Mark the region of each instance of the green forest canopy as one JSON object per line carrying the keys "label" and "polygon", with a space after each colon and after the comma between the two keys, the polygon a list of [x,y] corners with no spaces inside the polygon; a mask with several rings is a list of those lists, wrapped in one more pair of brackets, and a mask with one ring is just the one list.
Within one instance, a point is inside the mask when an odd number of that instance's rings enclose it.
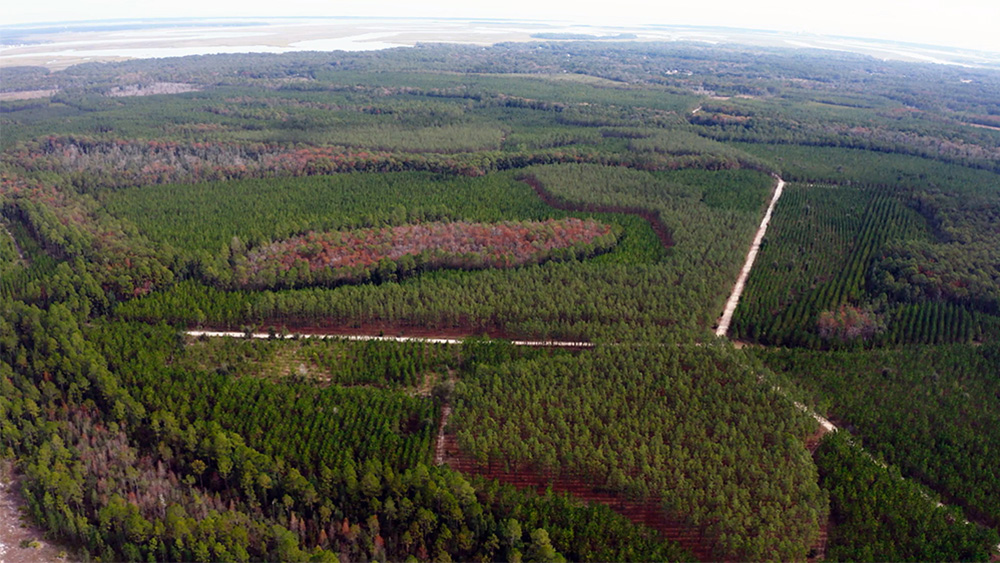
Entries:
{"label": "green forest canopy", "polygon": [[[118,560],[582,560],[799,559],[809,555],[828,522],[827,558],[986,560],[997,541],[991,458],[995,340],[1000,328],[998,147],[996,125],[997,72],[875,60],[855,55],[677,43],[663,45],[607,41],[476,46],[439,45],[370,53],[231,55],[79,65],[60,72],[5,68],[2,91],[58,89],[51,98],[0,103],[0,225],[0,455],[16,459],[31,515],[86,556]],[[451,269],[330,288],[308,277],[294,289],[237,289],[233,282],[245,252],[313,231],[467,221],[536,221],[573,217],[612,225],[615,248],[506,269]],[[589,339],[603,343],[592,351],[532,351],[476,340],[451,351],[397,343],[190,342],[179,329],[199,324],[228,328],[328,326],[346,330],[414,330]],[[683,547],[609,509],[551,493],[535,495],[433,464],[439,425],[449,408],[460,455],[487,466],[563,475],[616,495],[616,509],[651,501],[685,530]],[[789,181],[738,310],[732,337],[768,346],[735,350],[711,334],[775,183],[773,173]],[[891,465],[883,472],[841,432],[821,443],[814,459],[803,446],[815,427],[771,382],[832,417]],[[108,98],[110,89],[159,81],[190,84],[198,91],[145,97]],[[955,507],[936,510],[921,485]]]}

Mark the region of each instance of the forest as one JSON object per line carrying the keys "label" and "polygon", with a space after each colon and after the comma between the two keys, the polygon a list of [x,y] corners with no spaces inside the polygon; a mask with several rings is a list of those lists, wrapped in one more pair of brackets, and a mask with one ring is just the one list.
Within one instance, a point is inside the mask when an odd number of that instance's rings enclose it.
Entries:
{"label": "forest", "polygon": [[[34,67],[4,68],[0,92],[52,90],[46,98],[0,101],[0,455],[13,462],[26,514],[82,561],[587,561],[990,560],[1000,557],[1000,484],[993,460],[1000,435],[1000,132],[1000,74],[993,70],[883,60],[839,52],[692,43],[623,42],[630,37],[539,36],[535,42],[479,47],[443,44],[365,52],[218,55],[81,64],[56,72]],[[726,334],[714,333],[776,187],[785,182]],[[173,93],[138,95],[165,82]]]}

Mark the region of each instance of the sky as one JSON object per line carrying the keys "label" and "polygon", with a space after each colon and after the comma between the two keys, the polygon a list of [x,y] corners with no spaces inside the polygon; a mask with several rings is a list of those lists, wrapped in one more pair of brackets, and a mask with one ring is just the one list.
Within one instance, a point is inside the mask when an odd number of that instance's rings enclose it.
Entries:
{"label": "sky", "polygon": [[0,11],[0,24],[129,18],[319,16],[381,16],[531,19],[606,25],[634,25],[649,24],[719,26],[882,39],[1000,52],[1000,0],[742,0],[634,0],[574,1],[504,0],[500,1],[454,0],[268,0],[47,0],[43,2],[22,2],[8,1]]}

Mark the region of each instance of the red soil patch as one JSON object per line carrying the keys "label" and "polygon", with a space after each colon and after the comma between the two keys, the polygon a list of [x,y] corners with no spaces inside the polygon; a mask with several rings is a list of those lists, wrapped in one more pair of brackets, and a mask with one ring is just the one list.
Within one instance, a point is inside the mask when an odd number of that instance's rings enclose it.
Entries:
{"label": "red soil patch", "polygon": [[607,213],[615,213],[637,215],[648,222],[665,248],[671,248],[674,244],[669,228],[663,223],[658,214],[648,209],[636,207],[603,205],[569,202],[547,191],[538,179],[529,175],[520,179],[529,185],[546,204],[557,209],[580,212]]}
{"label": "red soil patch", "polygon": [[828,432],[824,426],[819,425],[816,431],[805,440],[804,444],[806,449],[813,455],[814,455],[822,439]]}
{"label": "red soil patch", "polygon": [[[586,502],[605,504],[634,523],[644,525],[659,531],[663,537],[676,542],[693,553],[699,561],[718,561],[713,555],[714,541],[696,528],[670,517],[655,500],[631,500],[591,485],[581,476],[558,476],[540,473],[530,468],[522,467],[507,469],[496,464],[482,465],[461,451],[453,434],[445,434],[443,460],[449,467],[463,473],[482,476],[488,479],[494,479],[521,489],[531,488],[542,494],[549,486],[555,492],[568,493]],[[822,561],[825,556],[831,522],[829,518],[820,525],[819,534],[808,555],[808,561]],[[826,430],[821,428],[806,440],[805,446],[813,454]],[[992,560],[1000,561],[1000,555]]]}
{"label": "red soil patch", "polygon": [[811,549],[807,560],[812,562],[825,560],[826,550],[830,526],[832,526],[829,516],[828,519],[821,524],[818,537]]}
{"label": "red soil patch", "polygon": [[589,484],[580,476],[557,476],[538,473],[528,468],[505,469],[495,465],[482,466],[470,457],[463,454],[459,449],[454,435],[448,434],[445,438],[444,455],[445,461],[451,468],[466,474],[478,475],[523,489],[530,488],[542,494],[549,486],[555,492],[568,493],[586,502],[604,504],[635,523],[647,526],[660,532],[665,538],[675,541],[693,553],[699,561],[716,561],[712,554],[714,542],[704,536],[698,529],[668,517],[662,507],[654,500],[630,500]]}

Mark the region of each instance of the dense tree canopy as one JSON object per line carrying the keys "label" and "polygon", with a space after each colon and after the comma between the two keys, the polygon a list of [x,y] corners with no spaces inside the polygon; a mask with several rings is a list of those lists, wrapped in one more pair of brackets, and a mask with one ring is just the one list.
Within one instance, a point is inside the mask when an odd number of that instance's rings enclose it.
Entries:
{"label": "dense tree canopy", "polygon": [[[996,71],[883,61],[857,55],[692,44],[601,41],[466,46],[432,45],[378,52],[226,55],[80,65],[58,72],[5,67],[1,91],[54,90],[50,97],[0,103],[0,455],[16,460],[30,514],[87,559],[200,561],[581,560],[802,559],[814,553],[829,526],[828,559],[988,559],[1000,517],[995,469],[1000,282],[1000,144]],[[525,349],[500,340],[470,339],[463,346],[282,338],[297,329],[591,340],[593,349]],[[787,180],[729,335],[759,346],[737,351],[712,333],[777,180]],[[196,326],[270,332],[270,340],[205,341],[182,333]],[[816,424],[791,399],[816,407],[844,428],[807,455]],[[598,494],[610,507],[523,486],[567,481]],[[682,548],[629,509],[641,504],[685,530]],[[460,463],[512,478],[520,489],[449,468]],[[856,444],[892,465],[882,468]]]}

